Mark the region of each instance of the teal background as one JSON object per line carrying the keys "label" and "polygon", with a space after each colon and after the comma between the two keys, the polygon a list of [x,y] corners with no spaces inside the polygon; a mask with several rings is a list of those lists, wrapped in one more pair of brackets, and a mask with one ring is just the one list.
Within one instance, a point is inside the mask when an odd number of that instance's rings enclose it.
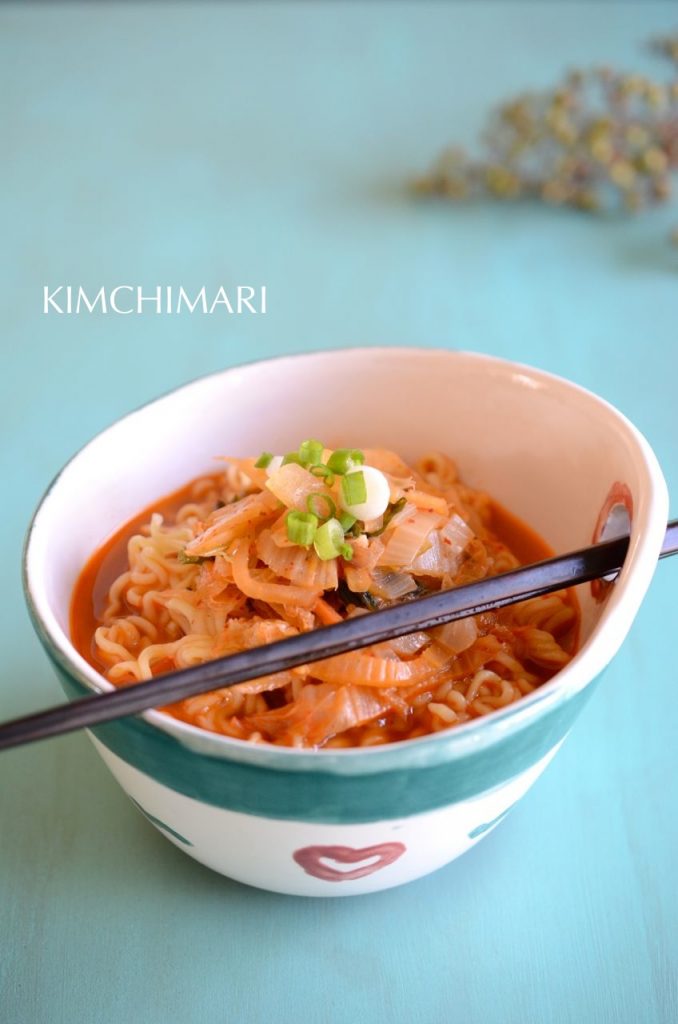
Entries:
{"label": "teal background", "polygon": [[[0,718],[55,703],[61,691],[28,621],[20,589],[20,550],[25,527],[44,487],[65,460],[96,431],[138,404],[193,376],[245,360],[281,352],[359,344],[420,344],[472,348],[524,361],[562,374],[606,396],[643,430],[658,453],[674,497],[677,492],[678,252],[665,241],[678,209],[600,220],[542,208],[420,204],[403,187],[450,139],[471,142],[490,104],[525,87],[548,85],[566,66],[604,62],[663,75],[664,67],[641,48],[645,39],[678,26],[676,5],[654,3],[352,4],[3,5],[0,9],[2,372],[0,472],[3,488]],[[5,1024],[113,1024],[120,1022],[423,1024],[518,1022],[668,1024],[678,1019],[678,935],[675,633],[677,566],[662,564],[630,636],[555,761],[531,792],[475,851],[435,875],[392,892],[327,902],[282,897],[246,889],[193,863],[141,818],[79,734],[2,755],[0,771],[0,1020]],[[269,313],[264,317],[46,317],[41,314],[42,285],[64,282],[83,286],[267,284]]]}

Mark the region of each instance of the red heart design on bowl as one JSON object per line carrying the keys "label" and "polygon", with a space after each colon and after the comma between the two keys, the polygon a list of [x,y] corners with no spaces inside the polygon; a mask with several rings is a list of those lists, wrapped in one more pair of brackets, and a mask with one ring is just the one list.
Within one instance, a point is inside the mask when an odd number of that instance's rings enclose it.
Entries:
{"label": "red heart design on bowl", "polygon": [[[405,852],[406,848],[404,844],[397,842],[390,842],[363,848],[355,848],[344,846],[326,846],[318,845],[301,848],[293,853],[293,857],[306,873],[322,880],[338,882],[364,877],[391,864]],[[343,870],[326,863],[329,859],[338,864],[360,864],[352,870]],[[370,863],[359,863],[370,860]]]}

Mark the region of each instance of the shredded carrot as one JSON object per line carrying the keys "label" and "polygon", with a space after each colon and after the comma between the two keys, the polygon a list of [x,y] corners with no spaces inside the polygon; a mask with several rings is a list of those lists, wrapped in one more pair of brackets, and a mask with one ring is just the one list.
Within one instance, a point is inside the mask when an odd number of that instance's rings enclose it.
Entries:
{"label": "shredded carrot", "polygon": [[312,610],[323,625],[331,625],[343,621],[343,617],[322,598],[318,598]]}

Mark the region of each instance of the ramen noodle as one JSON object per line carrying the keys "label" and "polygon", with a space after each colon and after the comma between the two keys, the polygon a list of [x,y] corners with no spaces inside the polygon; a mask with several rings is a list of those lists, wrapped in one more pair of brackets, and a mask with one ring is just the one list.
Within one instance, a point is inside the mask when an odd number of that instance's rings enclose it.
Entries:
{"label": "ramen noodle", "polygon": [[[464,485],[451,458],[434,451],[410,466],[394,452],[383,450],[327,449],[312,439],[286,455],[228,459],[222,471],[200,477],[139,515],[96,553],[82,572],[73,596],[71,624],[75,646],[110,683],[121,686],[305,632],[430,592],[479,580],[553,554],[539,537],[482,492]],[[574,593],[564,591],[279,673],[186,699],[162,710],[185,722],[239,740],[305,748],[372,746],[451,729],[522,699],[568,663],[576,646],[579,616]]]}

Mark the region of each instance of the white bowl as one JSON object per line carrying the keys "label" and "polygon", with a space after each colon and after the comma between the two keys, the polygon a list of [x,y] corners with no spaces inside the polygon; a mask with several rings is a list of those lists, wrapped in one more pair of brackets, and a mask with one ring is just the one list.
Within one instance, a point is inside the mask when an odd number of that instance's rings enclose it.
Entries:
{"label": "white bowl", "polygon": [[628,420],[603,400],[571,383],[533,369],[481,355],[425,349],[357,349],[279,358],[235,368],[190,383],[125,417],[92,440],[62,470],[39,505],[30,530],[25,555],[26,592],[34,624],[70,698],[110,687],[74,649],[69,636],[69,604],[75,580],[88,557],[113,531],[147,505],[212,467],[214,455],[291,449],[305,436],[319,436],[329,445],[389,447],[412,459],[433,447],[453,455],[467,484],[483,489],[536,529],[559,552],[584,546],[602,529],[613,506],[628,509],[632,525],[629,552],[622,572],[603,600],[594,599],[590,586],[578,588],[582,612],[581,648],[568,666],[533,694],[491,715],[430,736],[375,748],[316,752],[249,744],[207,732],[155,711],[93,729],[94,746],[136,805],[172,842],[203,863],[228,876],[265,889],[303,895],[350,895],[388,888],[430,872],[464,852],[497,823],[532,784],[555,753],[600,674],[621,645],[651,580],[666,525],[668,501],[662,473],[648,444]]}

